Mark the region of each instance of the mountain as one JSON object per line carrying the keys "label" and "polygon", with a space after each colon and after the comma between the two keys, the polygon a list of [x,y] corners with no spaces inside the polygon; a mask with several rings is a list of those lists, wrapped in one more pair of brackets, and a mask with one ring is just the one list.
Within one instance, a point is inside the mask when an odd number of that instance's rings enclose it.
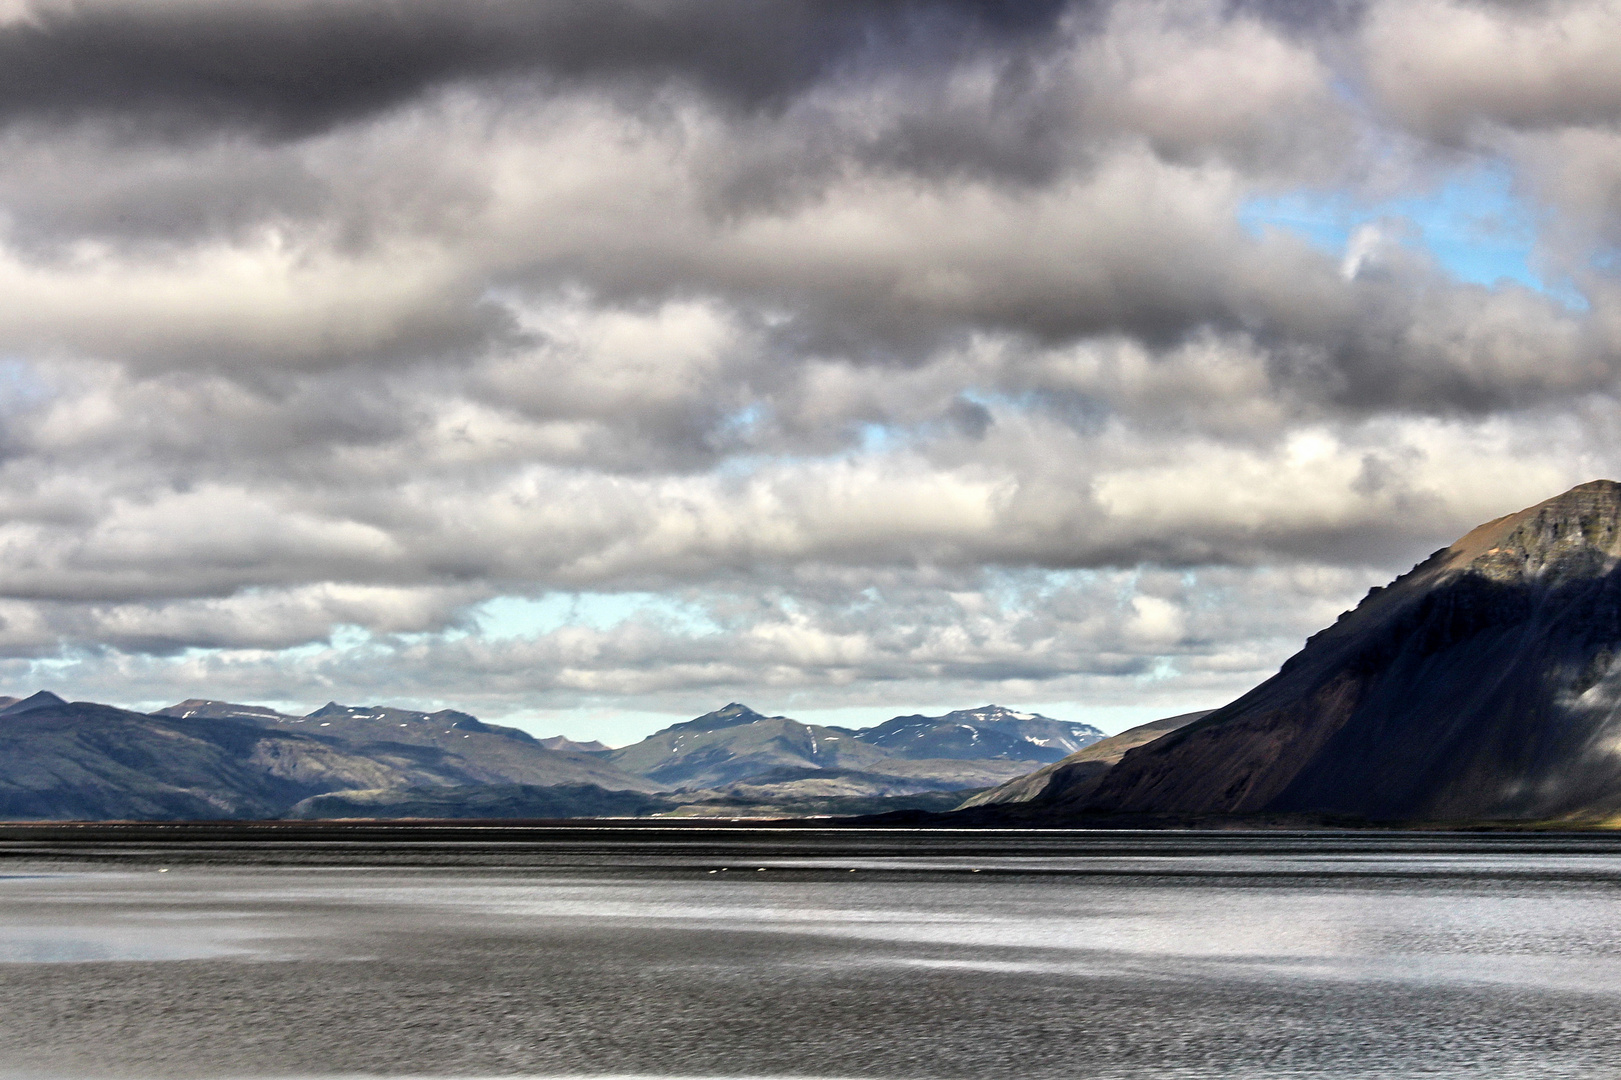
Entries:
{"label": "mountain", "polygon": [[404,778],[382,764],[292,732],[270,731],[238,720],[156,717],[89,702],[68,702],[46,691],[0,709],[0,818],[87,820],[130,819],[156,820],[272,817],[303,798],[339,787],[367,788],[399,784]]}
{"label": "mountain", "polygon": [[266,707],[237,704],[205,699],[189,699],[172,706],[159,710],[151,715],[166,716],[184,719],[199,717],[206,719],[234,719],[277,722],[296,719]]}
{"label": "mountain", "polygon": [[0,716],[19,716],[45,709],[57,709],[69,705],[66,701],[54,693],[41,690],[26,699],[6,698],[4,706],[0,710]]}
{"label": "mountain", "polygon": [[1479,527],[1369,597],[1307,643],[1275,676],[1225,708],[1127,754],[1084,802],[1094,810],[1161,812],[1329,812],[1383,819],[1458,820],[1612,816],[1621,811],[1621,534],[1621,484],[1601,479]]}
{"label": "mountain", "polygon": [[973,796],[961,804],[960,810],[978,806],[1036,802],[1061,806],[1084,802],[1095,790],[1102,778],[1128,751],[1147,744],[1210,714],[1211,710],[1202,710],[1156,720],[1094,742],[1062,759]]}
{"label": "mountain", "polygon": [[804,724],[783,716],[768,717],[734,702],[709,714],[665,728],[639,743],[602,754],[614,767],[639,774],[666,790],[691,791],[713,789],[797,769],[821,777],[840,772],[847,777],[864,776],[862,794],[910,794],[925,791],[984,787],[1020,774],[1040,763],[1036,760],[936,758],[905,758],[862,740],[863,733],[844,728]]}
{"label": "mountain", "polygon": [[1086,724],[1061,722],[1035,714],[1017,712],[989,704],[979,709],[955,711],[935,718],[918,715],[896,717],[877,726],[854,733],[854,738],[896,757],[919,759],[1009,760],[1055,762],[1105,737],[1103,731]]}
{"label": "mountain", "polygon": [[601,753],[612,749],[605,744],[596,740],[581,742],[569,739],[563,736],[553,736],[536,740],[542,747],[552,750],[561,750],[582,753]]}
{"label": "mountain", "polygon": [[405,777],[399,786],[419,787],[440,785],[513,784],[541,787],[593,785],[610,790],[651,791],[658,787],[644,778],[615,768],[596,753],[551,748],[519,729],[484,723],[468,714],[448,709],[430,713],[380,706],[354,707],[331,702],[304,717],[292,716],[257,707],[194,698],[159,711],[158,716],[234,720],[272,729],[294,731],[383,764]]}
{"label": "mountain", "polygon": [[736,702],[720,709],[664,729],[635,744],[608,752],[604,757],[616,767],[645,777],[667,790],[713,788],[786,767],[833,768],[848,767],[861,769],[886,759],[887,755],[858,742],[850,730],[803,724],[783,716],[767,717]]}

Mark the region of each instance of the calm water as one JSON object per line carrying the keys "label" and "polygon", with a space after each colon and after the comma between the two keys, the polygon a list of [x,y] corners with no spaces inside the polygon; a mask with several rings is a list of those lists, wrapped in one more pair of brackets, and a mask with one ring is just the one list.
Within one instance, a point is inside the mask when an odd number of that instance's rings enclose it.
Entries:
{"label": "calm water", "polygon": [[313,1076],[1296,1077],[1621,1077],[1621,850],[1596,842],[1278,837],[1054,836],[1034,845],[991,837],[702,834],[692,831],[672,842],[627,834],[585,844],[287,847],[273,853],[179,846],[15,850],[0,866],[0,1076]]}

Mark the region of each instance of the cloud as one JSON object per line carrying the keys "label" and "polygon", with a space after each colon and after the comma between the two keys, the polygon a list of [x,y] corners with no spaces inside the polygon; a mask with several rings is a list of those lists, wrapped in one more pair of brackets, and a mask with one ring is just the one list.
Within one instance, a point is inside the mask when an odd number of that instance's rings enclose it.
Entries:
{"label": "cloud", "polygon": [[[80,679],[120,701],[231,693],[286,701],[399,695],[514,713],[573,704],[676,709],[765,685],[808,705],[1005,697],[1196,704],[1241,691],[1364,590],[1475,524],[1599,475],[1621,473],[1614,410],[1621,345],[1621,170],[1602,46],[1621,44],[1612,5],[927,2],[247,3],[109,2],[8,8],[0,27],[0,636],[9,678]],[[1402,218],[1404,204],[1484,172],[1505,178],[1493,196],[1530,229],[1537,283],[1460,281]],[[492,598],[675,597],[694,623],[658,613],[495,635],[479,619]],[[1244,219],[1257,200],[1383,207],[1390,212],[1344,243]],[[1267,590],[1300,600],[1276,617]]]}
{"label": "cloud", "polygon": [[1621,114],[1621,76],[1613,63],[1613,46],[1621,30],[1621,4],[1567,0],[1521,5],[1460,2],[1456,0],[1420,0],[1377,4],[1364,29],[1368,78],[1382,101],[1404,121],[1437,138],[1466,138],[1477,125],[1540,128],[1612,124]]}
{"label": "cloud", "polygon": [[[830,580],[797,589],[707,590],[699,601],[713,618],[698,626],[657,609],[634,610],[598,625],[567,624],[537,633],[510,635],[340,634],[333,643],[292,649],[246,643],[172,655],[113,648],[79,656],[70,670],[41,676],[54,685],[142,704],[164,700],[177,680],[209,685],[228,697],[317,705],[328,698],[455,703],[487,715],[640,701],[644,708],[683,711],[718,695],[814,706],[846,705],[881,710],[897,698],[943,704],[959,698],[1077,694],[1111,706],[1157,700],[1172,707],[1211,687],[1216,693],[1265,671],[1278,650],[1291,648],[1313,620],[1332,619],[1340,593],[1366,590],[1370,575],[1321,566],[1307,570],[1210,570],[1196,575],[1126,572],[994,575],[952,582],[889,574],[854,600]],[[314,598],[267,598],[258,605],[258,617]],[[1249,613],[1236,625],[1231,610]]]}
{"label": "cloud", "polygon": [[477,0],[452,5],[419,0],[396,3],[249,0],[229,4],[189,1],[71,3],[45,0],[0,28],[0,117],[43,124],[107,118],[170,136],[198,127],[240,128],[272,138],[296,138],[387,111],[448,83],[518,77],[653,83],[677,79],[743,108],[769,106],[833,73],[853,54],[876,54],[888,62],[950,57],[963,38],[1027,40],[1051,23],[1059,5],[1045,2],[931,2],[699,0],[603,0],[590,4]]}

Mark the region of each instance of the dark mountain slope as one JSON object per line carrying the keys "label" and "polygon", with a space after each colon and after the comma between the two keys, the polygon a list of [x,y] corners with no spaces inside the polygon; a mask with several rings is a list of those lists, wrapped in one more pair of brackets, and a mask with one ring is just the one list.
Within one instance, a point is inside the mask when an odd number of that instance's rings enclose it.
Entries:
{"label": "dark mountain slope", "polygon": [[1431,557],[1316,636],[1269,681],[1199,722],[1128,753],[1103,779],[1088,804],[1095,809],[1164,812],[1326,811],[1376,818],[1532,818],[1621,811],[1621,503],[1621,484],[1601,480],[1485,525]]}
{"label": "dark mountain slope", "polygon": [[52,692],[41,690],[26,699],[7,697],[0,706],[0,715],[9,716],[18,716],[39,710],[64,707],[69,703]]}
{"label": "dark mountain slope", "polygon": [[977,709],[955,711],[935,718],[919,715],[896,717],[877,726],[854,733],[856,739],[896,757],[920,759],[1007,760],[1053,762],[1104,738],[1103,732],[1089,725],[1056,721],[1036,714],[1019,713],[999,706],[989,705]]}

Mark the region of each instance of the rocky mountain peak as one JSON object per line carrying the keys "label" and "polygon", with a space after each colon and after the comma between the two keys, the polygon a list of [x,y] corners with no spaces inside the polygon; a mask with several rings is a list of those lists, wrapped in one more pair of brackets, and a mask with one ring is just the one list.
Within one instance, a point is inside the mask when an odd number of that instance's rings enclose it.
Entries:
{"label": "rocky mountain peak", "polygon": [[665,730],[679,730],[706,731],[748,724],[767,719],[784,719],[780,717],[766,717],[745,705],[734,701],[719,709],[689,721],[676,724]]}
{"label": "rocky mountain peak", "polygon": [[1560,495],[1526,509],[1485,524],[1467,534],[1444,553],[1444,569],[1471,572],[1501,583],[1537,582],[1547,584],[1608,573],[1621,562],[1621,482],[1597,480],[1580,485]]}
{"label": "rocky mountain peak", "polygon": [[246,718],[272,720],[287,719],[281,713],[266,707],[239,704],[212,699],[202,699],[192,698],[156,711],[151,715],[182,719],[198,718],[209,719],[241,719]]}
{"label": "rocky mountain peak", "polygon": [[964,714],[972,715],[987,720],[1001,720],[1005,719],[1022,720],[1028,720],[1036,718],[1036,714],[1026,713],[1021,713],[999,705],[991,704],[976,709],[962,710]]}

